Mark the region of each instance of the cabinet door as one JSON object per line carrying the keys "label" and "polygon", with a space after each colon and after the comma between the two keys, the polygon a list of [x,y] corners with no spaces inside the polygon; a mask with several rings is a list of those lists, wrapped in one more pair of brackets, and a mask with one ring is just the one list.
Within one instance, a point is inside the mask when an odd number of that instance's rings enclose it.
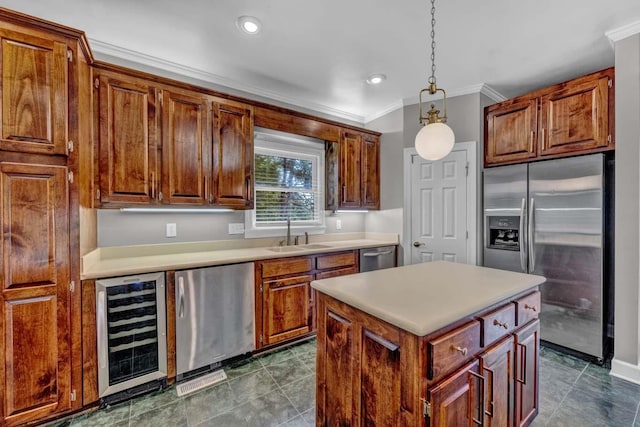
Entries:
{"label": "cabinet door", "polygon": [[605,75],[594,78],[579,79],[568,83],[561,89],[541,98],[540,148],[540,156],[553,155],[587,151],[607,147],[609,134],[609,76]]}
{"label": "cabinet door", "polygon": [[340,201],[339,203],[340,207],[360,207],[362,199],[361,186],[361,161],[362,135],[354,132],[344,131],[340,143],[339,166]]}
{"label": "cabinet door", "polygon": [[485,147],[485,166],[507,163],[523,162],[535,157],[537,153],[536,133],[537,127],[537,113],[538,103],[537,98],[515,102],[508,101],[488,108],[485,117],[486,124]]}
{"label": "cabinet door", "polygon": [[214,116],[214,133],[213,137],[214,147],[214,204],[242,209],[253,209],[253,122],[251,109],[247,106],[237,103],[225,102],[215,102],[213,106]]}
{"label": "cabinet door", "polygon": [[71,337],[70,328],[68,192],[66,167],[8,163],[0,163],[0,172],[2,233],[0,248],[2,252],[2,273],[0,277],[2,299],[0,309],[0,354],[3,358],[0,379],[3,389],[0,413],[4,425],[15,425],[71,409]]}
{"label": "cabinet door", "polygon": [[539,345],[540,322],[537,320],[519,331],[515,336],[516,353],[515,374],[515,426],[523,426],[528,425],[538,413],[538,395],[539,373],[538,357]]}
{"label": "cabinet door", "polygon": [[438,383],[427,392],[429,405],[429,419],[431,427],[452,426],[469,426],[482,423],[481,398],[480,394],[482,381],[478,372],[479,361],[475,360],[460,369],[444,380]]}
{"label": "cabinet door", "polygon": [[206,98],[193,94],[165,91],[162,95],[162,127],[163,131],[162,158],[162,191],[164,203],[203,205],[212,201],[211,174],[211,134],[210,129],[211,123],[208,118],[208,104]]}
{"label": "cabinet door", "polygon": [[310,283],[313,279],[313,275],[302,275],[300,276],[264,281],[262,286],[263,302],[263,323],[264,345],[272,344],[307,334],[311,332],[312,322],[310,307],[310,300],[311,290]]}
{"label": "cabinet door", "polygon": [[379,155],[380,147],[379,139],[377,137],[366,135],[363,140],[362,151],[361,179],[362,187],[362,206],[371,209],[380,209],[380,168],[379,170],[380,159]]}
{"label": "cabinet door", "polygon": [[480,355],[480,371],[484,378],[484,397],[482,400],[484,404],[484,425],[488,427],[507,427],[513,425],[513,379],[514,353],[514,339],[510,336],[492,347],[487,351]]}
{"label": "cabinet door", "polygon": [[100,199],[102,203],[139,204],[150,204],[162,199],[162,195],[158,189],[159,178],[157,172],[157,125],[155,109],[157,96],[157,90],[142,80],[122,75],[106,73],[99,76],[98,84],[99,114],[99,163]]}
{"label": "cabinet door", "polygon": [[1,70],[0,87],[2,102],[0,113],[2,118],[1,125],[0,149],[14,151],[48,154],[67,154],[68,72],[67,46],[64,42],[29,34],[19,33],[0,28]]}

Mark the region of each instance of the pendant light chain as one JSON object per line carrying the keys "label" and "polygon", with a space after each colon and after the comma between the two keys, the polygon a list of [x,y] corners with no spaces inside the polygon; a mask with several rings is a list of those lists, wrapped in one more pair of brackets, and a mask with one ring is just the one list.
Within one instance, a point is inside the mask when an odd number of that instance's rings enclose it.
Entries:
{"label": "pendant light chain", "polygon": [[431,40],[431,75],[428,80],[431,85],[436,83],[435,71],[436,73],[435,56],[435,49],[436,45],[435,38],[435,26],[436,22],[435,17],[435,0],[431,0],[431,34],[430,32]]}

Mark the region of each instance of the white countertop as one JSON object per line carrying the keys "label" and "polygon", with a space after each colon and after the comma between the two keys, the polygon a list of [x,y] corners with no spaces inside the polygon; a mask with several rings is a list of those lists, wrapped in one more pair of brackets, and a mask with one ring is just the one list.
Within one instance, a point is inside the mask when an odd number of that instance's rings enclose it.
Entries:
{"label": "white countertop", "polygon": [[543,283],[546,279],[542,276],[532,275],[444,261],[437,261],[313,281],[311,286],[315,289],[411,333],[420,336],[424,336],[450,324]]}
{"label": "white countertop", "polygon": [[284,247],[281,253],[277,246],[269,246],[278,239],[240,239],[221,241],[111,247],[97,248],[82,257],[81,279],[102,278],[149,272],[184,269],[253,261],[257,260],[307,255],[398,244],[398,235],[393,233],[345,233],[341,234],[321,235],[311,235],[309,248],[302,245],[294,247]]}

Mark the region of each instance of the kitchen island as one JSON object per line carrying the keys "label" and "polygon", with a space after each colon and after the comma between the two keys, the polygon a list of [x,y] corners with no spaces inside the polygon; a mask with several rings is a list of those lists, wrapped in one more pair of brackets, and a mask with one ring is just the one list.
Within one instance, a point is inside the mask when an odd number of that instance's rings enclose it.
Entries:
{"label": "kitchen island", "polygon": [[311,282],[317,294],[317,425],[433,426],[478,425],[493,426],[528,425],[538,413],[539,285],[545,281],[543,277],[442,261],[437,261]]}

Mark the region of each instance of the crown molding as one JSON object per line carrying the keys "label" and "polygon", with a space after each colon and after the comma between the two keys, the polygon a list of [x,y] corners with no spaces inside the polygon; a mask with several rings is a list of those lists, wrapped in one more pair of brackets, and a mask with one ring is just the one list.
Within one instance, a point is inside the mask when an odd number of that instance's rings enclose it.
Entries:
{"label": "crown molding", "polygon": [[[471,85],[451,90],[447,92],[447,98],[461,96],[478,93],[482,93],[498,103],[505,100],[508,99],[488,85],[483,83],[479,84]],[[429,102],[439,100],[443,98],[443,96],[439,91],[436,94],[423,97],[423,102]],[[419,103],[419,96],[415,96],[403,99],[403,105],[411,105]]]}
{"label": "crown molding", "polygon": [[633,35],[640,33],[640,21],[637,21],[618,28],[607,31],[605,34],[612,46],[617,42]]}
{"label": "crown molding", "polygon": [[174,73],[204,82],[229,88],[302,108],[359,123],[365,123],[365,117],[320,104],[301,101],[295,98],[287,97],[272,91],[266,90],[257,86],[249,85],[196,68],[187,66],[171,61],[94,39],[88,40],[96,57],[103,55]]}
{"label": "crown molding", "polygon": [[399,100],[389,105],[383,109],[375,113],[365,117],[364,123],[367,124],[372,121],[396,110],[403,107],[405,105],[402,100]]}
{"label": "crown molding", "polygon": [[483,94],[493,100],[493,101],[500,102],[507,100],[508,98],[503,95],[497,91],[492,87],[486,84],[483,84],[480,93]]}

